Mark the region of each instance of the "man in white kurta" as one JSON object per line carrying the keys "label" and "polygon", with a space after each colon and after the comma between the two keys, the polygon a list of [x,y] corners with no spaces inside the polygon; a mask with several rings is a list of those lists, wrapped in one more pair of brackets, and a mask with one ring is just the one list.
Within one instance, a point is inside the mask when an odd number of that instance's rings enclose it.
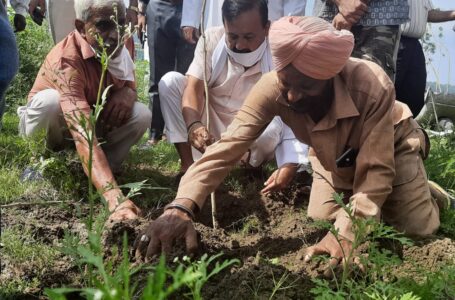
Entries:
{"label": "man in white kurta", "polygon": [[[215,27],[206,31],[206,39],[207,58],[204,63],[204,49],[203,40],[200,39],[196,48],[194,59],[185,76],[175,72],[167,73],[159,83],[159,89],[161,100],[161,106],[166,125],[166,129],[168,141],[176,145],[179,154],[181,154],[178,146],[187,143],[194,123],[198,122],[206,127],[206,108],[200,110],[200,119],[195,122],[188,122],[182,111],[182,99],[187,89],[193,88],[187,86],[188,82],[193,80],[204,81],[203,69],[206,65],[209,93],[209,104],[210,124],[208,131],[215,140],[219,139],[232,121],[250,90],[261,77],[263,73],[270,72],[273,68],[267,39],[263,36],[260,46],[247,53],[236,53],[228,46],[229,42],[227,36],[233,34],[222,27]],[[307,164],[307,146],[298,142],[290,129],[279,118],[275,118],[256,141],[242,160],[255,168],[275,155],[279,167],[290,163],[297,164]],[[180,155],[183,173],[192,162],[188,163],[184,155]],[[192,147],[192,158],[197,159],[201,156],[201,152]],[[203,108],[204,99],[198,99]]]}

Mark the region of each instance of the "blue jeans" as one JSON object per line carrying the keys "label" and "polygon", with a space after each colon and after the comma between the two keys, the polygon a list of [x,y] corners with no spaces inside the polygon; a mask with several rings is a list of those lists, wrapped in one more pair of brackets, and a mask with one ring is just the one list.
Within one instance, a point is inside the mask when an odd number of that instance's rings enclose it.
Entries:
{"label": "blue jeans", "polygon": [[0,3],[0,130],[2,126],[1,122],[4,113],[5,105],[5,93],[7,88],[11,81],[14,77],[18,69],[19,64],[18,55],[15,37],[9,22],[6,14],[6,10],[1,0]]}

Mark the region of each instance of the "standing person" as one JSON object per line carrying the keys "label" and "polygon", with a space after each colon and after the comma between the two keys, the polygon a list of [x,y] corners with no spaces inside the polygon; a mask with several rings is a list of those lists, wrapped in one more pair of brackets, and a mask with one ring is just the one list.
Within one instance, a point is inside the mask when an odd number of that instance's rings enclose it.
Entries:
{"label": "standing person", "polygon": [[14,77],[18,70],[19,62],[18,53],[16,43],[15,36],[10,25],[4,4],[0,0],[0,131],[2,127],[2,118],[4,113],[5,105],[5,93],[10,83]]}
{"label": "standing person", "polygon": [[[120,39],[117,29],[117,25],[111,17],[116,14],[113,4],[117,5],[118,24],[122,26],[126,25],[126,9],[122,0],[99,1],[83,0],[75,0],[76,19],[75,24],[76,30],[70,32],[64,40],[53,47],[42,65],[28,98],[28,104],[18,109],[20,134],[29,138],[42,131],[46,133],[47,146],[51,149],[60,149],[74,142],[84,170],[88,174],[88,165],[90,149],[80,120],[87,120],[96,102],[100,84],[109,89],[103,110],[96,124],[96,128],[90,128],[91,124],[87,124],[89,130],[96,130],[96,135],[92,151],[92,183],[100,194],[105,198],[111,215],[110,220],[135,219],[141,211],[131,200],[125,198],[113,175],[120,170],[122,162],[126,159],[130,149],[143,135],[149,126],[152,115],[146,106],[138,101],[134,75],[134,64],[128,51]],[[101,83],[102,68],[97,52],[102,50],[97,38],[102,37],[108,55],[112,56],[108,64],[105,81]]]}
{"label": "standing person", "polygon": [[325,0],[315,0],[313,15],[318,16],[328,21],[332,22],[336,29],[344,29],[351,30],[355,38],[355,47],[351,56],[375,62],[381,66],[390,78],[394,80],[396,65],[396,55],[398,50],[399,40],[399,26],[409,20],[409,11],[408,0],[335,0],[331,1]]}
{"label": "standing person", "polygon": [[140,0],[139,23],[138,31],[141,36],[146,29],[149,49],[150,65],[150,105],[152,112],[152,121],[150,131],[150,138],[149,143],[153,145],[162,138],[164,127],[164,119],[161,111],[158,84],[163,75],[171,71],[176,71],[182,74],[186,72],[193,58],[195,46],[185,41],[180,30],[180,26],[182,14],[182,0]]}
{"label": "standing person", "polygon": [[[269,27],[267,4],[265,0],[225,0],[222,9],[224,27],[210,28],[206,33],[206,48],[202,39],[198,42],[194,59],[185,76],[176,72],[169,72],[161,80],[159,86],[162,101],[161,104],[168,134],[168,141],[174,144],[180,157],[181,168],[179,176],[185,173],[192,163],[197,160],[210,144],[219,139],[226,130],[243,104],[250,90],[263,74],[269,72],[273,69],[269,44],[267,38]],[[247,166],[258,167],[264,162],[269,160],[276,154],[278,166],[282,167],[291,164],[307,164],[307,146],[298,142],[290,129],[277,117],[271,123],[264,132],[246,152],[242,160]],[[204,86],[204,68],[207,68],[208,98],[208,107],[205,107]],[[210,117],[210,129],[207,124],[207,112]],[[203,57],[206,50],[207,58]]]}
{"label": "standing person", "polygon": [[[70,32],[74,30],[74,22],[76,18],[74,7],[74,0],[30,0],[29,9],[30,15],[33,15],[36,9],[38,9],[36,13],[40,14],[44,18],[46,15],[46,11],[48,16],[50,29],[54,43],[56,44],[65,38]],[[127,9],[127,23],[131,23],[134,27],[137,24],[138,0],[125,0],[124,2]],[[91,0],[93,5],[96,5],[101,2],[107,2],[114,3],[110,0]]]}
{"label": "standing person", "polygon": [[409,0],[410,10],[410,22],[406,23],[401,26],[402,32],[397,60],[397,74],[395,82],[396,96],[399,100],[407,104],[415,117],[419,114],[424,105],[425,99],[426,78],[427,76],[425,58],[422,46],[419,40],[424,36],[427,28],[427,22],[443,22],[455,20],[455,10],[445,11],[441,11],[433,8],[432,0]]}
{"label": "standing person", "polygon": [[[183,0],[183,12],[181,25],[184,36],[187,41],[191,43],[196,43],[199,36],[199,30],[203,0]],[[304,16],[305,14],[306,0],[268,0],[268,16],[269,20],[274,21],[284,16]],[[223,25],[221,13],[221,8],[223,4],[223,0],[212,0],[206,2],[205,19],[205,28],[209,28]]]}

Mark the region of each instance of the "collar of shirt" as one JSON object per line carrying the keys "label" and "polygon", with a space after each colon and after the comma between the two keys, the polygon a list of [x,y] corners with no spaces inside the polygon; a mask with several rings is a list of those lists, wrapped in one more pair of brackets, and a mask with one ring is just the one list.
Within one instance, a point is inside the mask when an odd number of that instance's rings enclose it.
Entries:
{"label": "collar of shirt", "polygon": [[[85,60],[95,57],[96,57],[96,55],[94,51],[92,49],[90,45],[81,35],[77,30],[74,30],[73,32],[75,36],[76,44],[80,49],[81,50],[82,58]],[[65,53],[63,53],[63,57],[65,57]]]}

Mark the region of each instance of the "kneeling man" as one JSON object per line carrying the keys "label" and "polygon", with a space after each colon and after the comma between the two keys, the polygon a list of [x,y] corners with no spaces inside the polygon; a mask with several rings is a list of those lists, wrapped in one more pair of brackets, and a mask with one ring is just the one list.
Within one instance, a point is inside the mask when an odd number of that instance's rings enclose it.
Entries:
{"label": "kneeling man", "polygon": [[101,63],[97,54],[101,49],[96,37],[102,37],[108,54],[112,56],[108,66],[107,74],[102,85],[103,89],[111,85],[104,108],[95,128],[97,138],[93,143],[92,183],[106,200],[113,220],[129,219],[137,217],[139,210],[130,200],[125,199],[115,180],[113,173],[119,170],[121,164],[126,157],[130,149],[142,136],[150,124],[151,114],[146,106],[138,102],[134,74],[134,64],[129,53],[120,40],[122,33],[117,32],[117,25],[111,17],[117,15],[119,26],[125,26],[125,8],[123,0],[75,0],[76,19],[75,23],[76,29],[52,49],[45,59],[30,93],[27,105],[18,109],[20,120],[20,134],[29,137],[42,130],[46,131],[48,148],[60,149],[72,138],[82,162],[85,172],[88,173],[89,148],[79,120],[87,119],[96,102],[101,79]]}
{"label": "kneeling man", "polygon": [[429,145],[423,131],[413,119],[409,107],[395,100],[394,85],[384,71],[375,63],[350,57],[354,44],[354,37],[347,30],[337,31],[328,23],[315,17],[285,17],[272,24],[270,36],[271,48],[276,70],[263,76],[250,93],[243,106],[220,141],[209,147],[203,157],[190,168],[182,179],[176,198],[158,219],[151,223],[138,240],[151,242],[139,242],[139,252],[148,256],[156,254],[162,249],[168,250],[176,238],[186,237],[188,251],[196,248],[196,236],[191,218],[192,214],[201,208],[208,194],[215,189],[228,172],[230,166],[237,161],[275,116],[279,116],[293,131],[298,140],[310,145],[310,159],[314,172],[308,215],[313,218],[333,221],[343,240],[340,244],[330,232],[317,244],[309,248],[307,259],[316,253],[327,253],[339,262],[345,253],[349,253],[352,246],[353,235],[351,222],[346,213],[333,199],[333,192],[343,192],[350,203],[355,217],[381,220],[410,235],[428,235],[434,233],[439,225],[439,208],[431,197],[422,160],[428,153]]}

